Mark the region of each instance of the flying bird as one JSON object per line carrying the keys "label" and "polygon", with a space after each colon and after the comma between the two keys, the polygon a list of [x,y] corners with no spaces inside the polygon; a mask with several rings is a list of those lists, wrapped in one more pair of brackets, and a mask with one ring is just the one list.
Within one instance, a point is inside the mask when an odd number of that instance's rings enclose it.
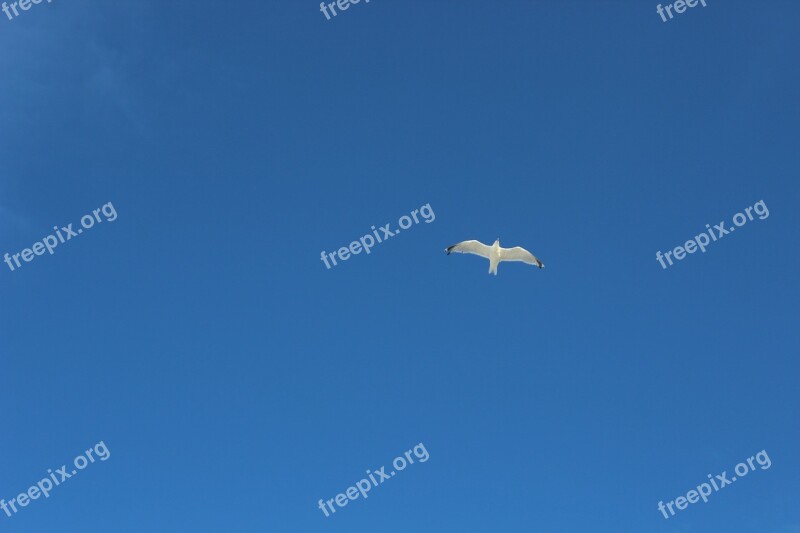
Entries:
{"label": "flying bird", "polygon": [[490,263],[489,268],[489,273],[497,276],[497,267],[500,262],[505,261],[518,261],[544,268],[544,264],[536,257],[528,251],[521,247],[505,248],[500,247],[500,242],[498,237],[492,246],[488,246],[476,240],[467,240],[451,246],[444,250],[448,255],[453,252],[474,254],[488,259]]}

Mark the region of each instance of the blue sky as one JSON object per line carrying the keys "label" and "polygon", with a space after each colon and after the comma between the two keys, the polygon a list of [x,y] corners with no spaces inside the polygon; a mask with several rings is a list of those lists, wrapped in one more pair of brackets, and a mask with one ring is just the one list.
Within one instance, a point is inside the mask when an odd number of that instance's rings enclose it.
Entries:
{"label": "blue sky", "polygon": [[[0,21],[0,253],[17,253],[111,201],[118,215],[13,271],[1,263],[0,360],[0,497],[9,500],[101,440],[112,454],[10,517],[0,514],[3,531],[386,531],[800,532],[797,328],[798,129],[800,78],[797,67],[799,4],[785,0],[766,3],[709,1],[663,23],[649,2],[484,2],[371,0],[326,21],[316,2],[114,2],[54,0]],[[317,506],[421,442],[431,455],[326,519]],[[666,520],[656,508],[763,450],[773,463]],[[654,258],[761,200],[771,212],[665,270]],[[494,278],[482,258],[443,254],[444,247],[465,239],[497,239],[505,246],[523,245],[545,261],[545,270],[504,262]],[[436,216],[327,271],[320,257],[428,203]]]}

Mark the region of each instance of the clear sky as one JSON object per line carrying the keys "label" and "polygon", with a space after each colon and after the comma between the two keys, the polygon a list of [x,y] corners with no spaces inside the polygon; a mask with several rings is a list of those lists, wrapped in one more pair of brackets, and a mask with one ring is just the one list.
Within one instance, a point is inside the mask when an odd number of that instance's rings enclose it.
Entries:
{"label": "clear sky", "polygon": [[[363,1],[327,21],[316,1],[52,1],[0,20],[0,254],[16,254],[110,201],[118,214],[12,271],[0,262],[0,497],[8,501],[102,440],[111,454],[9,517],[0,512],[0,530],[12,532],[270,531],[279,532],[799,532],[798,249],[800,76],[798,66],[800,3],[709,0],[663,23],[653,1]],[[421,442],[430,455],[326,518],[318,506]],[[656,505],[673,500],[764,449],[772,463],[665,520]],[[504,246],[525,246],[547,264],[543,271],[521,263],[502,263],[495,278],[483,258],[443,253],[444,247],[468,238],[490,243],[498,236]],[[770,211],[665,270],[655,258],[761,200]],[[435,216],[329,269],[319,258],[428,203]]]}

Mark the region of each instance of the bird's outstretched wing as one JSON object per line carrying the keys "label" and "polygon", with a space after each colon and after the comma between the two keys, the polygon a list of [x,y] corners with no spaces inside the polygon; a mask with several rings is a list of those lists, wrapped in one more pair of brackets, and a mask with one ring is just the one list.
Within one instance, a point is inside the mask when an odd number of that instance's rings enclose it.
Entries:
{"label": "bird's outstretched wing", "polygon": [[451,246],[445,249],[445,250],[448,255],[453,252],[474,254],[488,259],[490,254],[491,247],[483,244],[476,240],[467,240]]}
{"label": "bird's outstretched wing", "polygon": [[519,247],[514,247],[507,249],[501,249],[501,254],[500,256],[502,261],[518,261],[537,266],[539,268],[544,268],[544,264],[532,254],[523,248]]}

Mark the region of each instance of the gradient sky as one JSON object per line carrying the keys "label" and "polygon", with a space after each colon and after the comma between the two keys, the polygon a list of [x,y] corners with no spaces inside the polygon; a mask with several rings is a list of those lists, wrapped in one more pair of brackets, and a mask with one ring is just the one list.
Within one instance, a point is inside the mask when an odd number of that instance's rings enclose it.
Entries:
{"label": "gradient sky", "polygon": [[[101,440],[112,454],[9,518],[0,513],[1,531],[483,532],[800,532],[800,447],[798,373],[798,178],[800,3],[709,0],[664,24],[650,1],[499,1],[495,2],[371,0],[326,21],[315,1],[258,2],[53,0],[0,22],[0,254],[18,252],[110,201],[119,215],[12,272],[0,262],[0,497],[8,500]],[[421,441],[431,455],[328,518],[316,507]],[[771,212],[664,271],[654,257],[761,200]],[[656,508],[764,449],[773,463],[666,520]],[[436,216],[327,271],[320,257],[429,202]],[[489,243],[499,236],[504,246],[524,245],[544,261],[546,269],[504,262],[495,278],[477,256],[444,255],[444,247],[467,238]]]}

